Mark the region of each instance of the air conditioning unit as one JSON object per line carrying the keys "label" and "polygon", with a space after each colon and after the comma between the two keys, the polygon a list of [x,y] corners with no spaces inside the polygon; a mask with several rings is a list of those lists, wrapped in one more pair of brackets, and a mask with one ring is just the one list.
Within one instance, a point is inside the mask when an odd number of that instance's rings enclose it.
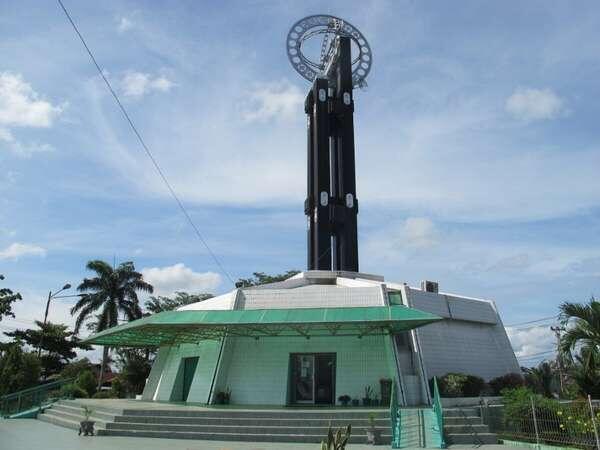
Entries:
{"label": "air conditioning unit", "polygon": [[437,293],[439,292],[439,283],[433,281],[425,280],[421,282],[421,290],[428,292]]}

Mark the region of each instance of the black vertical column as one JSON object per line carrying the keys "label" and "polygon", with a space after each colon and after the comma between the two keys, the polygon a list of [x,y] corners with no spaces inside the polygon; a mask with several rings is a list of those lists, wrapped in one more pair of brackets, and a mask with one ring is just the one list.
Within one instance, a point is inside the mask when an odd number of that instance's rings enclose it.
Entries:
{"label": "black vertical column", "polygon": [[326,78],[316,78],[305,102],[305,111],[308,117],[307,130],[307,197],[304,208],[308,223],[307,240],[308,270],[329,270],[358,271],[357,223],[358,205],[356,195],[353,114],[354,109],[351,50],[351,40],[348,36],[338,37],[336,55]]}
{"label": "black vertical column", "polygon": [[338,206],[336,217],[337,256],[336,259],[338,267],[333,270],[359,271],[358,256],[357,225],[358,203],[356,197],[355,155],[353,115],[354,110],[351,51],[351,39],[347,37],[340,37],[339,42],[337,60],[335,67],[335,87],[334,110],[336,127],[334,131],[338,164],[337,165],[337,197],[335,202]]}
{"label": "black vertical column", "polygon": [[314,105],[313,90],[311,89],[308,94],[305,101],[305,112],[307,115],[307,195],[304,207],[304,212],[307,217],[307,266],[308,270],[315,270],[314,264],[315,244],[314,234],[315,230],[312,224],[313,220],[314,200],[314,185],[313,142],[312,138],[313,132],[313,115],[312,113]]}

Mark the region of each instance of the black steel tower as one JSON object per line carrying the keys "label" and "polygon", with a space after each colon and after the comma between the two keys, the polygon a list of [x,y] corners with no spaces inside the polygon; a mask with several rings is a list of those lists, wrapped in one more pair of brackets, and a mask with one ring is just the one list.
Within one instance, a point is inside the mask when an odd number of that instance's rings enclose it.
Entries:
{"label": "black steel tower", "polygon": [[[313,83],[305,101],[305,111],[307,115],[307,197],[304,208],[308,223],[307,240],[308,270],[359,271],[358,255],[357,224],[358,204],[356,193],[354,129],[353,118],[354,109],[353,87],[366,85],[364,80],[371,66],[372,58],[368,43],[356,28],[341,19],[331,16],[310,16],[296,23],[288,35],[288,56],[295,69]],[[314,63],[302,53],[302,45],[308,38],[323,34],[320,63]],[[353,43],[358,55],[352,60]]]}

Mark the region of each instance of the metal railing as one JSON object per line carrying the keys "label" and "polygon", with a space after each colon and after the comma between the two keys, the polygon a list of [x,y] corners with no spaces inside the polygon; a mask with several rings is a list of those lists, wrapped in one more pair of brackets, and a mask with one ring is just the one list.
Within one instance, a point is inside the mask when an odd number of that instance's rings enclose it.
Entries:
{"label": "metal railing", "polygon": [[435,414],[440,435],[440,447],[445,448],[446,446],[444,436],[444,426],[443,409],[440,395],[436,377],[433,377],[433,403],[432,407]]}
{"label": "metal railing", "polygon": [[504,405],[485,405],[484,421],[489,427],[491,432],[496,433],[502,439],[529,442],[538,445],[548,444],[587,449],[600,449],[600,405],[589,398],[575,401],[560,401],[531,396],[528,402],[523,402],[517,407],[508,407]]}
{"label": "metal railing", "polygon": [[0,417],[6,418],[32,409],[41,407],[60,399],[59,391],[62,386],[66,384],[72,383],[75,379],[64,379],[26,389],[0,397]]}
{"label": "metal railing", "polygon": [[392,383],[390,401],[390,414],[392,434],[392,440],[391,447],[396,449],[400,447],[401,429],[400,416],[400,410],[398,405],[396,382],[395,378]]}

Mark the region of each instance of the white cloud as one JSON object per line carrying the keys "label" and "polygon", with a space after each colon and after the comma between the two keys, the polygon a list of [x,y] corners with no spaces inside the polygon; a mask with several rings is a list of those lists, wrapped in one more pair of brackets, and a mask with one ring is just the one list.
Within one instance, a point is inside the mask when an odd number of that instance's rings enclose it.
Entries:
{"label": "white cloud", "polygon": [[153,285],[155,295],[170,295],[177,291],[184,291],[190,293],[201,293],[210,292],[217,288],[221,282],[221,278],[219,274],[211,272],[195,272],[182,263],[178,263],[171,266],[147,268],[142,269],[144,280]]}
{"label": "white cloud", "polygon": [[119,33],[122,33],[127,31],[134,27],[135,23],[128,18],[123,16],[122,16],[118,18],[117,19],[117,29]]}
{"label": "white cloud", "polygon": [[23,256],[34,255],[42,257],[46,255],[46,250],[39,246],[33,244],[21,243],[15,242],[7,247],[3,250],[0,250],[0,260],[5,259],[9,259],[16,260]]}
{"label": "white cloud", "polygon": [[[550,329],[550,326],[536,326],[520,329],[507,327],[506,330],[516,355],[521,360],[523,365],[531,365],[530,362],[537,361],[536,356],[539,356],[539,360],[553,358],[553,353],[544,353],[556,350],[556,338],[554,334]],[[531,355],[537,355],[532,358]]]}
{"label": "white cloud", "polygon": [[276,118],[288,119],[303,114],[302,105],[304,101],[304,94],[299,88],[286,80],[257,85],[255,89],[249,93],[243,104],[241,113],[244,120],[250,122],[264,122]]}
{"label": "white cloud", "polygon": [[519,88],[506,100],[505,109],[512,115],[518,119],[528,121],[553,119],[564,111],[564,101],[550,89]]}
{"label": "white cloud", "polygon": [[401,228],[401,232],[402,238],[407,245],[417,248],[424,248],[434,246],[437,242],[437,231],[433,222],[429,218],[415,217],[406,219]]}
{"label": "white cloud", "polygon": [[138,72],[128,72],[122,79],[121,84],[124,95],[130,97],[140,97],[153,91],[168,92],[175,84],[164,76],[158,76],[154,77],[150,74]]}
{"label": "white cloud", "polygon": [[43,127],[50,127],[54,119],[62,112],[62,108],[58,106],[53,106],[50,102],[41,99],[38,93],[34,91],[30,85],[24,81],[21,75],[15,74],[8,72],[0,72],[0,126]]}
{"label": "white cloud", "polygon": [[19,156],[29,156],[34,153],[53,150],[50,145],[37,143],[22,143],[15,138],[11,128],[18,127],[46,128],[51,127],[55,119],[63,110],[63,106],[56,106],[45,100],[41,99],[40,95],[23,79],[21,75],[8,72],[0,72],[0,142],[5,142],[8,149]]}

